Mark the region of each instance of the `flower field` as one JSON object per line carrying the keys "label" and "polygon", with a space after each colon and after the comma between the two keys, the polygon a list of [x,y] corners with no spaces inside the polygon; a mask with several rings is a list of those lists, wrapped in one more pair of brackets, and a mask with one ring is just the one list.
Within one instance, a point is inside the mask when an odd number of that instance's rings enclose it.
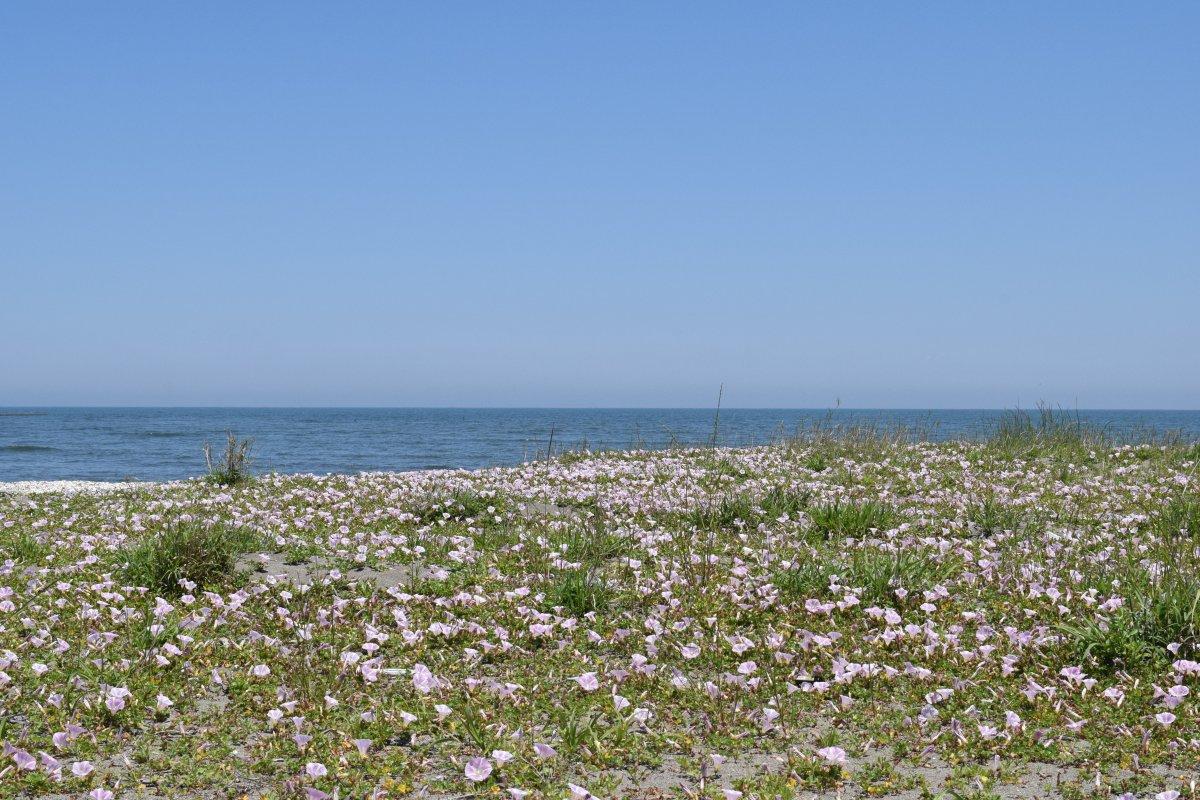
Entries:
{"label": "flower field", "polygon": [[1068,441],[914,443],[877,437],[802,440],[760,448],[576,454],[513,468],[325,477],[268,475],[232,488],[201,480],[107,493],[0,495],[0,797],[554,798],[1029,797],[1195,797],[1200,763],[1200,448]]}

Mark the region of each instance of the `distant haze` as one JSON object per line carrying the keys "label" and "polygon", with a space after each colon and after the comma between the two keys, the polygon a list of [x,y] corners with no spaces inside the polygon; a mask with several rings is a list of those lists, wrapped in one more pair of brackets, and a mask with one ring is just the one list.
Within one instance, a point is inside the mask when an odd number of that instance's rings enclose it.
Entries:
{"label": "distant haze", "polygon": [[1084,408],[1200,408],[1200,49],[1200,3],[568,4],[76,3],[0,5],[0,405],[126,404],[713,407],[722,382],[729,407],[996,408],[1046,401]]}

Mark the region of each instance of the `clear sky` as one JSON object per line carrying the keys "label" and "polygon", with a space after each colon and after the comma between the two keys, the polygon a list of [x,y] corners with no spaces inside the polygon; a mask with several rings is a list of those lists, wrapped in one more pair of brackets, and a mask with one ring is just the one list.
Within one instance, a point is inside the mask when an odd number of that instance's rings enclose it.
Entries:
{"label": "clear sky", "polygon": [[1003,407],[1045,400],[1083,408],[1200,408],[1200,3],[313,3],[15,2],[0,3],[0,404],[270,404],[711,406],[723,381],[729,406]]}

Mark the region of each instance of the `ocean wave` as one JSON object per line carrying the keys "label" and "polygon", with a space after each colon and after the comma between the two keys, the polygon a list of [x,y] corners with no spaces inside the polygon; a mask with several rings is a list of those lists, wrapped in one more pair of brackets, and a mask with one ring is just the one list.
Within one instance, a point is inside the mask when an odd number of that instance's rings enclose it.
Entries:
{"label": "ocean wave", "polygon": [[50,446],[31,444],[11,444],[9,445],[0,445],[0,452],[22,453],[49,452],[57,451],[59,448]]}

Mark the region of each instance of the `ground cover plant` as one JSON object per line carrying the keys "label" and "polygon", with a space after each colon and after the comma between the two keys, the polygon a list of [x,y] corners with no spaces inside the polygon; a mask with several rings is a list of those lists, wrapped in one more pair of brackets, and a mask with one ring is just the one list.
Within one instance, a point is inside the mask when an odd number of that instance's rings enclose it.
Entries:
{"label": "ground cover plant", "polygon": [[991,441],[928,444],[900,436],[814,434],[768,447],[576,454],[503,469],[321,477],[261,475],[250,481],[192,481],[103,494],[0,496],[0,797],[542,798],[629,797],[1195,797],[1200,747],[1200,450],[1174,441],[1128,444],[1045,418],[1014,419]]}

